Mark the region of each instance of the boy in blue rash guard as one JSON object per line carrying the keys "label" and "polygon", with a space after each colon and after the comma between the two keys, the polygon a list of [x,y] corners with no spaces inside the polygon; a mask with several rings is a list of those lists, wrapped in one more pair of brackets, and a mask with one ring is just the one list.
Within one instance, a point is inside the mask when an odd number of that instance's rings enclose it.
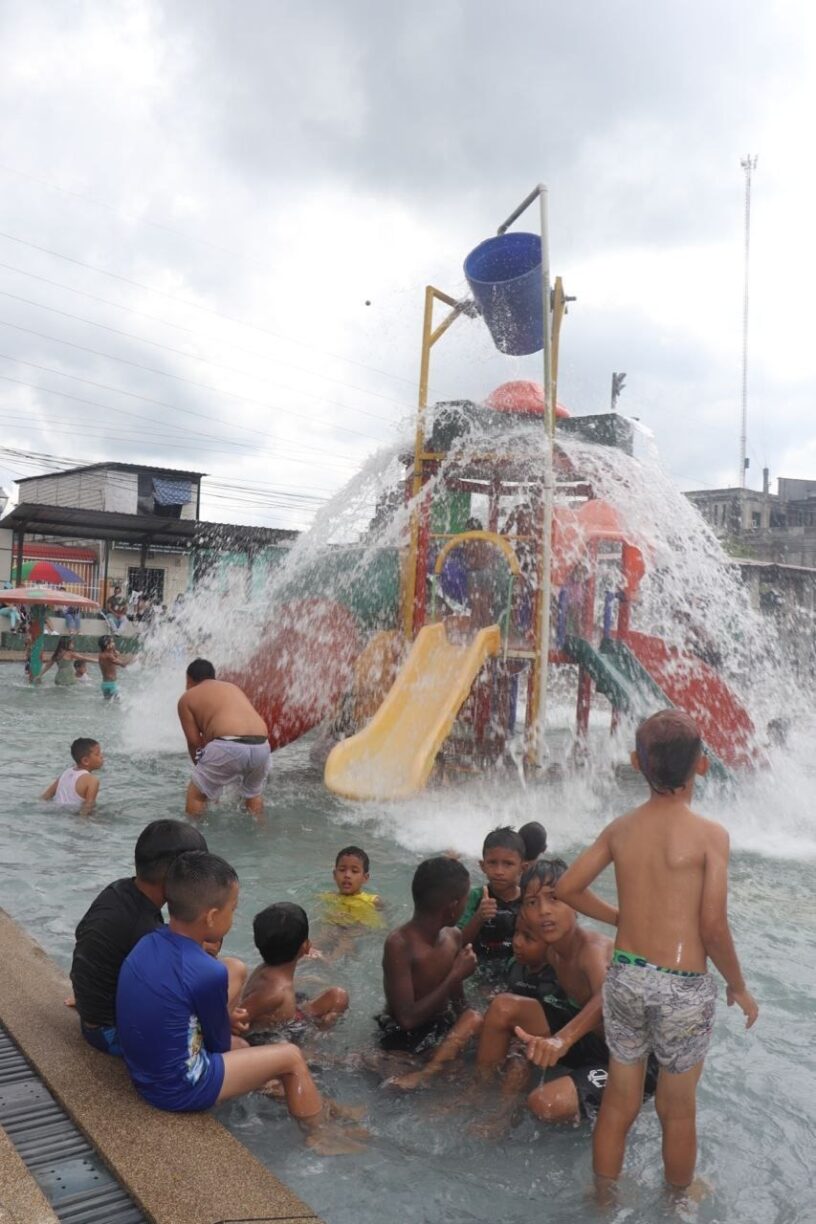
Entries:
{"label": "boy in blue rash guard", "polygon": [[142,1097],[157,1108],[175,1112],[205,1111],[218,1102],[265,1087],[274,1078],[282,1083],[289,1113],[307,1132],[307,1145],[325,1154],[359,1150],[348,1135],[333,1134],[328,1119],[343,1116],[338,1107],[323,1103],[299,1049],[290,1043],[252,1048],[230,1032],[227,967],[204,949],[229,933],[240,890],[235,870],[221,858],[201,851],[179,855],[170,868],[165,883],[170,924],[144,937],[127,958],[120,972],[117,994],[117,1017],[121,1049],[134,1086]]}
{"label": "boy in blue rash guard", "polygon": [[491,979],[503,980],[512,952],[512,941],[516,920],[521,904],[520,882],[526,853],[525,842],[510,826],[493,829],[485,838],[480,866],[488,881],[487,886],[477,886],[470,890],[462,916],[457,924],[462,931],[464,945],[471,944],[478,960],[480,971]]}

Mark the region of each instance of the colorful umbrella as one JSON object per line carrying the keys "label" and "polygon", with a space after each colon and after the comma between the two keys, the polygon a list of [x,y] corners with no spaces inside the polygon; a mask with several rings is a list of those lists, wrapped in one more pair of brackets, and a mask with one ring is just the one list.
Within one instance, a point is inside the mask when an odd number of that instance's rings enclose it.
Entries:
{"label": "colorful umbrella", "polygon": [[[22,562],[22,581],[55,584],[83,584],[83,578],[69,567],[61,563],[42,559],[33,559]],[[16,569],[13,577],[16,577]]]}
{"label": "colorful umbrella", "polygon": [[15,605],[32,605],[56,607],[69,606],[86,610],[99,609],[100,605],[95,601],[86,597],[63,591],[46,588],[28,587],[18,587],[10,589],[0,589],[0,604]]}

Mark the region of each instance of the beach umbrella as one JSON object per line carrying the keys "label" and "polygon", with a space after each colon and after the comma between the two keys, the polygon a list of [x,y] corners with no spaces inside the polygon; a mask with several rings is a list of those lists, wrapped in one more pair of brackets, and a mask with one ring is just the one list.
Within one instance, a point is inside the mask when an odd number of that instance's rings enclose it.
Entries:
{"label": "beach umbrella", "polygon": [[[61,563],[43,559],[32,559],[23,562],[21,568],[21,580],[25,582],[45,583],[58,585],[67,583],[74,584],[83,584],[83,578],[68,566]],[[16,569],[12,577],[17,578]]]}

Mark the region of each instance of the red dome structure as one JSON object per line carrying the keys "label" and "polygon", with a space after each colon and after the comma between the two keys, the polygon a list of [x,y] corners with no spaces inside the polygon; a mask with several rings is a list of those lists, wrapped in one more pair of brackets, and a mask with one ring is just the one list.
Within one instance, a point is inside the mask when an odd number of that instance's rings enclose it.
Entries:
{"label": "red dome structure", "polygon": [[[533,380],[513,380],[502,384],[491,392],[485,401],[485,405],[497,411],[527,415],[543,415],[545,411],[545,398],[543,385]],[[556,418],[561,419],[567,418],[571,415],[566,407],[556,402]]]}

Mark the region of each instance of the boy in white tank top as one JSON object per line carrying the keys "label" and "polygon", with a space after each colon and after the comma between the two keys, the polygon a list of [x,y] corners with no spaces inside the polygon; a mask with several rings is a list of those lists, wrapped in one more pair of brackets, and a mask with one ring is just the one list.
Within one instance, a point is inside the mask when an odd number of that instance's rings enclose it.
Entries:
{"label": "boy in white tank top", "polygon": [[46,800],[52,800],[59,806],[78,809],[82,815],[89,814],[94,805],[99,789],[99,779],[92,775],[103,766],[104,760],[100,744],[95,740],[88,738],[78,738],[72,744],[70,749],[74,764],[64,771],[47,789],[40,797]]}

